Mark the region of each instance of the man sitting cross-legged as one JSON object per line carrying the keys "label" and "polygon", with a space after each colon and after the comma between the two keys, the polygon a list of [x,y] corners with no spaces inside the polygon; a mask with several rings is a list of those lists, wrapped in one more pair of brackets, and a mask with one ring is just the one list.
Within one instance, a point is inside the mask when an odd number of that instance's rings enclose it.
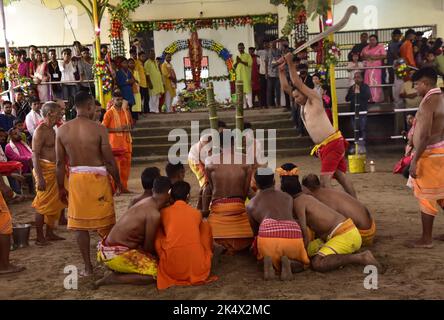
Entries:
{"label": "man sitting cross-legged", "polygon": [[144,169],[144,170],[141,175],[141,181],[144,191],[142,194],[132,199],[129,204],[128,209],[140,201],[146,198],[148,198],[152,196],[152,191],[154,180],[160,177],[160,170],[156,167],[151,167]]}
{"label": "man sitting cross-legged", "polygon": [[[289,194],[294,198],[293,203],[293,209],[301,228],[309,256],[312,257],[311,263],[313,270],[320,272],[327,272],[349,264],[372,265],[379,266],[379,264],[370,251],[355,254],[361,247],[362,240],[359,231],[356,227],[351,219],[347,219],[339,213],[319,201],[312,196],[308,195],[302,193],[302,189],[297,175],[286,175],[285,172],[290,172],[297,167],[293,164],[285,164],[280,168],[281,182],[281,189]],[[309,227],[321,241],[312,242],[308,246],[309,238],[309,231]],[[312,248],[316,246],[317,244],[319,248]]]}
{"label": "man sitting cross-legged", "polygon": [[154,181],[153,192],[153,196],[142,200],[131,208],[119,219],[106,238],[99,243],[97,258],[99,262],[103,262],[112,272],[106,275],[95,283],[98,286],[112,284],[146,284],[153,281],[157,274],[157,264],[155,256],[155,238],[158,227],[160,223],[160,209],[164,207],[168,204],[170,199],[169,192],[171,185],[169,179],[165,177],[160,177]]}
{"label": "man sitting cross-legged", "polygon": [[257,171],[255,175],[255,180],[259,190],[255,197],[250,201],[247,207],[247,211],[252,229],[255,236],[255,249],[258,260],[264,260],[264,277],[266,281],[274,278],[275,274],[273,267],[277,270],[281,270],[281,280],[291,280],[293,277],[292,273],[302,271],[310,262],[305,248],[300,225],[293,219],[293,199],[287,194],[281,191],[275,189],[274,171],[268,168],[264,168]]}
{"label": "man sitting cross-legged", "polygon": [[320,201],[341,214],[345,217],[352,219],[352,220],[360,232],[362,239],[362,246],[368,246],[373,244],[373,240],[376,232],[376,225],[367,208],[359,201],[348,194],[342,191],[330,188],[321,187],[320,181],[317,175],[310,174],[303,178],[302,185],[309,189],[310,194]]}
{"label": "man sitting cross-legged", "polygon": [[217,279],[215,276],[210,276],[212,257],[213,257],[213,239],[210,226],[207,221],[203,221],[201,213],[188,204],[191,186],[187,182],[181,181],[177,181],[172,187],[170,193],[172,205],[166,208],[161,211],[161,225],[158,230],[155,243],[156,251],[159,257],[157,284],[158,289],[164,289],[176,285],[180,286],[204,284]]}

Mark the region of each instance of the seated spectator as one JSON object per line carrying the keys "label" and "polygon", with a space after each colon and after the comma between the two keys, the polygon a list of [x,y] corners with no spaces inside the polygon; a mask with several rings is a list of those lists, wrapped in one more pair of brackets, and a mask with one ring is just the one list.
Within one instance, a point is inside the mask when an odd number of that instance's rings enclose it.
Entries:
{"label": "seated spectator", "polygon": [[31,101],[31,106],[32,110],[26,115],[25,121],[26,127],[31,136],[32,136],[34,132],[37,127],[43,120],[43,118],[41,114],[41,104],[38,98],[33,98]]}
{"label": "seated spectator", "polygon": [[[407,81],[404,82],[400,95],[401,98],[404,99],[406,108],[418,108],[422,100],[417,91],[414,87],[414,85],[411,79],[412,78],[409,77]],[[411,72],[410,76],[415,72],[416,71],[411,71]]]}
{"label": "seated spectator", "polygon": [[13,128],[14,128],[18,129],[21,135],[22,139],[23,142],[28,143],[28,145],[32,143],[30,143],[32,139],[32,138],[26,130],[25,126],[24,121],[18,119],[14,121]]}
{"label": "seated spectator", "polygon": [[26,179],[29,187],[30,193],[33,193],[34,187],[32,176],[32,171],[33,167],[32,162],[32,151],[28,144],[22,141],[21,132],[17,129],[13,128],[8,131],[10,142],[6,145],[5,152],[6,156],[9,161],[17,161],[23,163],[22,173],[29,176]]}
{"label": "seated spectator", "polygon": [[13,126],[13,124],[16,119],[16,118],[12,113],[13,109],[12,104],[10,101],[4,101],[3,103],[3,107],[2,114],[0,114],[0,127],[7,131],[9,131]]}

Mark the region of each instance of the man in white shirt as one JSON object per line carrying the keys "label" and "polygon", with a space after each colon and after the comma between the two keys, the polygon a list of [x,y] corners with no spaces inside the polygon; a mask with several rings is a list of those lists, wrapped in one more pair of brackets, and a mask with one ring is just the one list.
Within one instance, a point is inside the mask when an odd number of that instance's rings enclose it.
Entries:
{"label": "man in white shirt", "polygon": [[38,98],[33,98],[31,101],[31,106],[32,110],[26,115],[25,121],[26,127],[28,131],[31,136],[33,135],[35,130],[39,124],[43,121],[43,118],[41,114],[41,104]]}
{"label": "man in white shirt", "polygon": [[[59,62],[59,68],[61,72],[61,82],[68,81],[76,81],[75,74],[77,69],[72,60],[71,56],[72,54],[71,49],[67,48],[62,51],[63,60]],[[73,100],[77,92],[77,83],[62,83],[63,100]]]}
{"label": "man in white shirt", "polygon": [[266,76],[267,72],[266,63],[266,59],[269,48],[269,42],[266,40],[264,40],[261,49],[257,51],[257,54],[259,58],[259,65],[260,87],[260,106],[263,107],[267,106],[267,78]]}

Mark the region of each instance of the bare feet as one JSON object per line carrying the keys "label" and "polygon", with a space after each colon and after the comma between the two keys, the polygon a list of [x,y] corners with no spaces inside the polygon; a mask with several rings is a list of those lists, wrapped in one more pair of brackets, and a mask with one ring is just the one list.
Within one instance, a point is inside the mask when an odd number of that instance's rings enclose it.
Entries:
{"label": "bare feet", "polygon": [[21,266],[17,266],[10,264],[9,265],[6,269],[0,269],[0,275],[4,275],[8,274],[17,273],[25,270],[26,268]]}
{"label": "bare feet", "polygon": [[269,280],[274,280],[276,277],[275,272],[273,266],[271,257],[267,256],[266,256],[263,261],[264,265],[264,280],[268,281]]}
{"label": "bare feet", "polygon": [[377,267],[378,269],[382,267],[381,265],[376,259],[371,252],[371,251],[368,250],[358,254],[363,258],[363,265],[373,265]]}
{"label": "bare feet", "polygon": [[295,260],[290,260],[291,268],[291,270],[293,274],[303,272],[305,270],[304,267],[303,263],[300,262]]}
{"label": "bare feet", "polygon": [[66,240],[66,239],[57,235],[53,233],[49,234],[47,232],[46,237],[46,239],[49,241],[57,241]]}
{"label": "bare feet", "polygon": [[408,248],[416,248],[429,249],[433,248],[433,243],[430,241],[426,241],[422,238],[418,240],[414,240],[406,241],[404,244],[404,246]]}
{"label": "bare feet", "polygon": [[35,245],[42,247],[45,246],[51,245],[51,243],[46,239],[38,239],[35,241]]}
{"label": "bare feet", "polygon": [[107,271],[101,279],[97,280],[94,284],[95,289],[99,288],[101,286],[105,285],[109,285],[115,283],[114,278],[115,277],[114,272],[110,271]]}
{"label": "bare feet", "polygon": [[51,229],[47,227],[46,232],[45,238],[50,241],[57,241],[64,240],[66,239],[55,234],[52,228]]}
{"label": "bare feet", "polygon": [[293,276],[291,268],[290,260],[286,256],[282,256],[284,257],[281,257],[281,272],[280,279],[283,281],[289,281],[293,280]]}

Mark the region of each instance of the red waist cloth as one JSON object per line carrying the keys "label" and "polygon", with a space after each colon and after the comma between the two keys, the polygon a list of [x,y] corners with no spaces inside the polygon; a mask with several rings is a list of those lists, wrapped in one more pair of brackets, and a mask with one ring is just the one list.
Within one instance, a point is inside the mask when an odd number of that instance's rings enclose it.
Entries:
{"label": "red waist cloth", "polygon": [[214,205],[226,203],[245,203],[245,200],[237,197],[235,198],[223,198],[212,201],[211,205]]}

